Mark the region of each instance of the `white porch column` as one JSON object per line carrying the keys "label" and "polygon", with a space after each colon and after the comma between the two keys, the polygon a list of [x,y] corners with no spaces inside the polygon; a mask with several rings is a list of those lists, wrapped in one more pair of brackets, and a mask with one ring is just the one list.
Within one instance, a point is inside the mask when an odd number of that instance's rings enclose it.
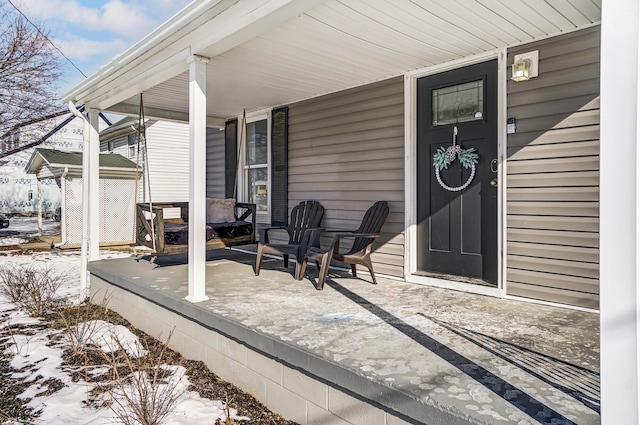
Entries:
{"label": "white porch column", "polygon": [[99,240],[100,236],[99,205],[100,186],[99,183],[99,152],[100,148],[99,141],[99,115],[98,111],[94,109],[89,109],[89,147],[88,192],[88,201],[89,211],[89,218],[88,222],[89,230],[88,236],[89,242],[89,261],[91,261],[99,259]]}
{"label": "white porch column", "polygon": [[38,235],[41,236],[43,232],[42,228],[43,226],[43,203],[42,199],[43,193],[42,186],[42,182],[40,179],[36,178],[37,187],[38,205],[37,203],[38,211],[38,218],[37,222],[38,228]]}
{"label": "white porch column", "polygon": [[602,10],[601,63],[601,133],[600,166],[600,254],[601,382],[602,424],[640,424],[639,403],[640,391],[639,360],[639,293],[637,284],[639,272],[639,222],[640,202],[638,164],[640,157],[638,148],[639,92],[639,6],[637,0],[604,0]]}
{"label": "white porch column", "polygon": [[[77,110],[72,101],[69,101],[69,109],[74,115],[82,120],[83,126],[83,149],[82,172],[82,204],[83,206],[82,219],[81,260],[79,302],[83,302],[88,294],[88,241],[89,237],[88,232],[88,219],[89,215],[88,208],[89,190],[88,179],[90,139],[89,122],[83,114]],[[64,181],[69,169],[65,168],[62,177],[62,196],[61,215],[65,210],[66,206],[65,197],[65,185]],[[61,232],[62,234],[62,242],[66,241],[65,230],[66,226],[62,226]]]}
{"label": "white porch column", "polygon": [[205,235],[206,217],[206,65],[209,59],[193,55],[189,60],[189,150],[190,154],[189,181],[189,219],[188,294],[186,300],[194,303],[209,299],[205,294],[206,258],[206,239]]}

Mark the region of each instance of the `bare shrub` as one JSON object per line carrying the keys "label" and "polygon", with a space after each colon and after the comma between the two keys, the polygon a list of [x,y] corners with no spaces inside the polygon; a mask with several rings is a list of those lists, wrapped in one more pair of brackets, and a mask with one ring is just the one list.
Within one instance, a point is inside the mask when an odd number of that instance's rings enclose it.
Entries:
{"label": "bare shrub", "polygon": [[[140,358],[136,358],[129,354],[116,335],[111,335],[120,349],[111,353],[101,352],[104,357],[112,368],[114,384],[110,390],[111,400],[110,407],[120,422],[125,425],[139,424],[144,425],[160,425],[173,409],[183,392],[178,389],[178,384],[182,376],[176,376],[164,363],[164,358],[172,332],[157,354],[152,353]],[[136,352],[143,352],[142,347],[137,347]]]}
{"label": "bare shrub", "polygon": [[231,414],[231,410],[229,404],[229,400],[228,393],[225,393],[225,397],[224,408],[226,417],[225,421],[225,425],[234,425],[237,423],[232,419]]}
{"label": "bare shrub", "polygon": [[41,317],[62,304],[66,300],[58,294],[59,288],[70,278],[67,273],[54,271],[50,268],[42,268],[31,265],[21,265],[10,263],[0,267],[0,294],[6,297],[33,317]]}
{"label": "bare shrub", "polygon": [[99,304],[95,304],[91,300],[79,305],[64,305],[56,310],[57,315],[65,333],[66,338],[72,353],[76,355],[83,354],[93,340],[96,333],[97,320],[106,320],[108,309],[108,297],[104,297]]}
{"label": "bare shrub", "polygon": [[27,335],[16,335],[13,330],[10,320],[7,320],[6,324],[6,328],[10,336],[13,345],[9,345],[8,351],[13,354],[22,355],[27,355],[29,351],[29,345],[31,338]]}

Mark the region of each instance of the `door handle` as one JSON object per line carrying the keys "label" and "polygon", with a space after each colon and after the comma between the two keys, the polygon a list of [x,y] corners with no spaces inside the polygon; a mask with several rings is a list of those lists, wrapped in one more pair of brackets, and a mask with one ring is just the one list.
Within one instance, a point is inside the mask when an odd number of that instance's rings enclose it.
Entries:
{"label": "door handle", "polygon": [[498,180],[497,178],[493,178],[490,182],[491,187],[497,188],[498,186]]}

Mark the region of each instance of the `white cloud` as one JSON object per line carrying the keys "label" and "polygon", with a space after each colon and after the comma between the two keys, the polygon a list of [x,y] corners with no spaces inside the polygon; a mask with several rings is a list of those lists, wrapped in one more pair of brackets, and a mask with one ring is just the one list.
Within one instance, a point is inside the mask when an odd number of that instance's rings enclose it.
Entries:
{"label": "white cloud", "polygon": [[66,56],[75,61],[89,61],[95,58],[101,57],[105,57],[109,58],[125,50],[130,44],[122,39],[111,39],[102,41],[83,38],[77,35],[71,35],[67,38],[55,39],[52,41],[64,52]]}
{"label": "white cloud", "polygon": [[163,11],[168,12],[176,13],[188,4],[194,0],[147,0],[142,3],[147,3],[154,6],[162,9]]}
{"label": "white cloud", "polygon": [[[52,41],[67,57],[87,75],[93,74],[102,66],[107,64],[110,60],[130,47],[155,28],[187,5],[192,0],[13,0],[11,1],[33,21],[41,24],[49,30]],[[67,63],[61,81],[67,85],[81,81],[77,70]]]}
{"label": "white cloud", "polygon": [[15,3],[33,19],[43,22],[54,29],[64,23],[70,24],[78,30],[110,32],[119,37],[135,41],[145,35],[189,2],[187,0],[137,1],[109,0],[98,7],[89,7],[82,4],[88,1],[76,0],[20,0]]}

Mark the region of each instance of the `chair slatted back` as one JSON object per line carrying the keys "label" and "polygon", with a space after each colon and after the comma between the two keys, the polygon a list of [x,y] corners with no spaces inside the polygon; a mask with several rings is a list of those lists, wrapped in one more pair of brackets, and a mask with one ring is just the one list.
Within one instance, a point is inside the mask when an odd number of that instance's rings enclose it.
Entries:
{"label": "chair slatted back", "polygon": [[[359,227],[354,233],[370,233],[379,234],[383,225],[387,218],[389,213],[389,209],[387,201],[379,201],[367,210]],[[356,237],[352,247],[348,254],[358,252],[364,249],[373,242],[374,238]]]}
{"label": "chair slatted back", "polygon": [[289,244],[299,244],[301,241],[305,230],[311,228],[319,228],[324,212],[324,208],[316,201],[311,201],[303,201],[293,208],[291,212],[290,221],[287,229],[290,237]]}

